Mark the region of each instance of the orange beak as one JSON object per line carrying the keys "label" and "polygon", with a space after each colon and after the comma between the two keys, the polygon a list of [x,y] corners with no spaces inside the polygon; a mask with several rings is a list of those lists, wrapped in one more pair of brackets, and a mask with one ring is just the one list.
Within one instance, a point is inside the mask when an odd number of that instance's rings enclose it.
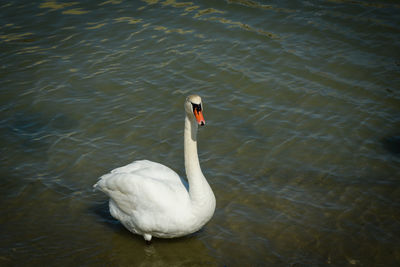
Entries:
{"label": "orange beak", "polygon": [[201,110],[199,111],[198,112],[195,108],[194,113],[195,117],[197,121],[200,126],[204,126],[205,125],[205,121]]}

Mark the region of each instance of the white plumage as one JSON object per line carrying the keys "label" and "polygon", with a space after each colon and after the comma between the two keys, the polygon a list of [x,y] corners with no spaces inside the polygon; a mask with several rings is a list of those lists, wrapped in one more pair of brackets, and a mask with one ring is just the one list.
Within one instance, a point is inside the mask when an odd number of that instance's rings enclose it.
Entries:
{"label": "white plumage", "polygon": [[141,160],[113,170],[109,173],[101,176],[99,181],[93,187],[100,190],[110,197],[109,206],[111,215],[122,223],[127,229],[133,233],[141,235],[149,242],[153,236],[164,238],[170,238],[182,236],[195,232],[211,219],[215,209],[215,196],[201,171],[197,153],[197,127],[205,123],[202,113],[201,97],[193,95],[187,98],[185,102],[185,109],[186,113],[184,137],[185,157],[185,166],[189,187],[185,183],[173,170],[161,164],[146,160]]}

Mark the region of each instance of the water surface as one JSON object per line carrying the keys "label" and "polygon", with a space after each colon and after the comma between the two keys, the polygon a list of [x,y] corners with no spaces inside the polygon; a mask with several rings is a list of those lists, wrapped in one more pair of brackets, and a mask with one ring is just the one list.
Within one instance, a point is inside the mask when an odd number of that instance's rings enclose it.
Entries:
{"label": "water surface", "polygon": [[[400,19],[400,4],[395,1],[217,1],[48,1],[2,1],[0,8],[0,127],[1,135],[0,224],[0,266],[44,265],[65,266],[75,265],[138,266],[322,266],[395,266],[400,264]],[[183,101],[190,92],[203,96],[207,126],[199,132],[199,149],[202,168],[216,195],[217,207],[214,217],[201,231],[188,237],[170,240],[155,239],[149,247],[142,238],[131,234],[109,215],[106,195],[92,191],[92,186],[102,174],[138,159],[147,159],[162,163],[183,175]]]}

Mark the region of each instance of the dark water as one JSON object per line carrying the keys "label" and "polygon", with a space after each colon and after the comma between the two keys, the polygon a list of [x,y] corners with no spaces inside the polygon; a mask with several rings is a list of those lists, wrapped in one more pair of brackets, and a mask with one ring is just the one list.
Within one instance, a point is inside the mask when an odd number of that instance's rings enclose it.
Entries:
{"label": "dark water", "polygon": [[[400,259],[400,3],[396,1],[247,1],[243,0],[186,2],[180,1],[21,1],[2,1],[0,8],[0,129],[1,133],[0,228],[0,266],[84,265],[127,266],[330,266],[399,266]],[[199,149],[202,168],[216,195],[217,207],[214,217],[201,231],[188,237],[171,240],[155,239],[152,245],[146,245],[141,237],[132,235],[109,215],[106,196],[92,191],[92,186],[103,173],[138,159],[147,159],[163,163],[183,175],[183,99],[192,92],[203,96],[207,126],[199,132]]]}

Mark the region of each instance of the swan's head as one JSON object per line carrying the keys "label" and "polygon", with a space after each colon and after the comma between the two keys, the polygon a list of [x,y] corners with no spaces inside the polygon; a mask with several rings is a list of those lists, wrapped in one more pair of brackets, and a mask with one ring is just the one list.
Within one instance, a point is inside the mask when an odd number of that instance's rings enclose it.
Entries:
{"label": "swan's head", "polygon": [[196,120],[198,124],[198,125],[202,126],[205,125],[205,121],[203,115],[203,107],[201,99],[201,97],[197,95],[191,95],[186,98],[185,105],[185,110],[189,119],[193,121]]}

